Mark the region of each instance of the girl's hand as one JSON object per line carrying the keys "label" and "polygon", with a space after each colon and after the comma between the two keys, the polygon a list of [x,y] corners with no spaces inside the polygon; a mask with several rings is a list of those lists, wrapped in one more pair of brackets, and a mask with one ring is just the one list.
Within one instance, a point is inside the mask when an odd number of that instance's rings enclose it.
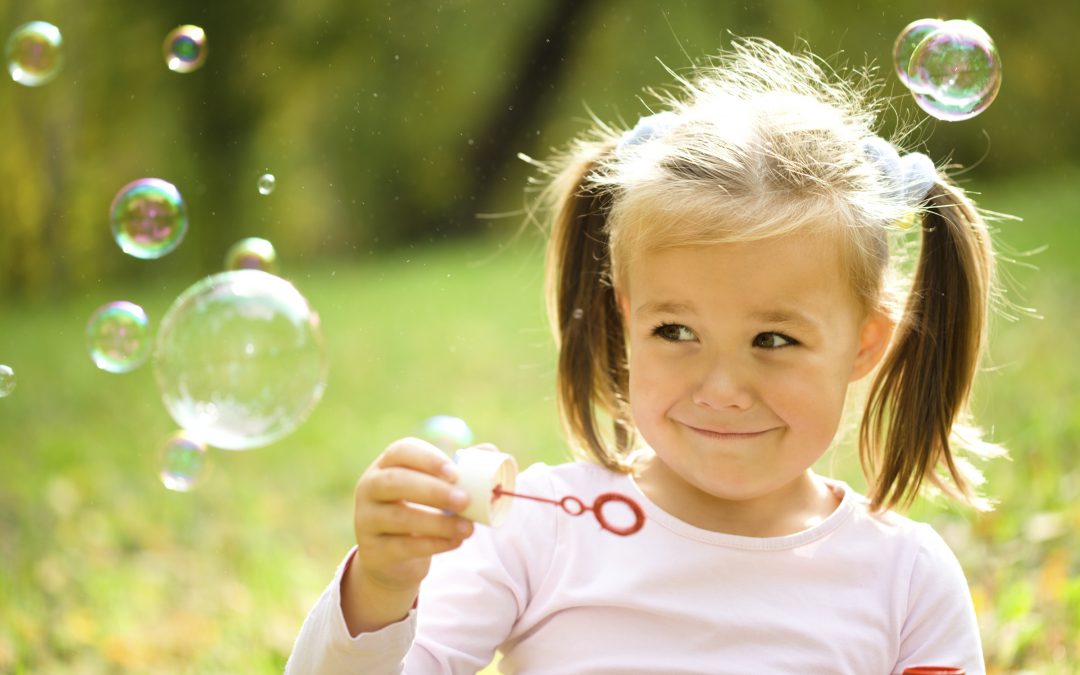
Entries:
{"label": "girl's hand", "polygon": [[446,455],[430,443],[414,438],[404,438],[389,445],[361,476],[356,485],[354,508],[354,529],[358,550],[342,583],[342,609],[352,635],[379,629],[403,618],[411,607],[421,582],[428,572],[432,555],[457,548],[473,531],[473,523],[456,515],[468,505],[469,497],[454,485],[457,480],[457,469]]}

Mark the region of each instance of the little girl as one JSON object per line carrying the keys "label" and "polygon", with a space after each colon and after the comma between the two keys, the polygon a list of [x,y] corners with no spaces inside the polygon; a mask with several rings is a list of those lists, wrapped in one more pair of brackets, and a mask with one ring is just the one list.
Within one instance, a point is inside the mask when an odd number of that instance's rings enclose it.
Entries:
{"label": "little girl", "polygon": [[[500,653],[507,673],[897,673],[920,664],[985,672],[975,614],[962,570],[946,543],[929,527],[897,514],[927,484],[976,507],[986,505],[972,490],[978,473],[957,455],[959,443],[978,454],[993,450],[966,421],[968,395],[981,351],[992,284],[993,260],[987,228],[972,203],[921,154],[902,155],[872,131],[876,109],[865,100],[868,83],[842,81],[808,55],[792,55],[763,40],[743,40],[698,73],[625,134],[602,126],[549,169],[555,208],[549,251],[549,308],[559,346],[558,389],[563,419],[583,461],[556,466],[535,465],[518,476],[517,491],[554,499],[573,494],[587,504],[604,492],[623,493],[641,504],[647,524],[634,536],[611,536],[588,518],[568,518],[559,510],[519,502],[500,528],[476,527],[458,516],[469,499],[455,484],[458,470],[437,448],[415,438],[393,442],[357,481],[354,514],[356,545],[308,617],[286,669],[292,673],[475,673]],[[836,438],[849,384],[872,374],[858,437],[869,496],[810,470]],[[890,255],[913,230],[921,237],[918,260],[904,300]]]}

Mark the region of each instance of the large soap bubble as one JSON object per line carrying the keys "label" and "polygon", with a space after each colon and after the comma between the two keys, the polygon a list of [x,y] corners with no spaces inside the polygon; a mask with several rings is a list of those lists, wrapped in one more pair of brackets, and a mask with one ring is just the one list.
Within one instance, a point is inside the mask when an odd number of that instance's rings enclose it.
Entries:
{"label": "large soap bubble", "polygon": [[217,448],[244,450],[266,445],[290,433],[305,420],[322,396],[328,371],[318,315],[293,285],[283,279],[259,270],[238,270],[214,274],[188,288],[174,302],[160,323],[153,357],[156,376],[164,404],[173,418],[190,436]]}

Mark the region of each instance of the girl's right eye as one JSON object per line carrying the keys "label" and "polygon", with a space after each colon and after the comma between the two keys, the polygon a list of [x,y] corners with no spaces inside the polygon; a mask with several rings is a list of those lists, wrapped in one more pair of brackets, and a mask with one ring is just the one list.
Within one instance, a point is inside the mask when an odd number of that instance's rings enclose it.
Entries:
{"label": "girl's right eye", "polygon": [[697,338],[693,332],[687,327],[681,324],[667,323],[659,325],[653,329],[652,334],[666,341],[672,342],[691,341]]}

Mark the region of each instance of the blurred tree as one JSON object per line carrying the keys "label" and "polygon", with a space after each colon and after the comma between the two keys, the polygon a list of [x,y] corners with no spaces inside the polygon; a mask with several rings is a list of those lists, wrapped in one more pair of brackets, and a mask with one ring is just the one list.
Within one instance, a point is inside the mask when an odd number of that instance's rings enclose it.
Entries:
{"label": "blurred tree", "polygon": [[[1052,3],[1036,11],[1001,0],[976,5],[959,0],[858,7],[836,0],[732,4],[693,0],[661,6],[645,0],[524,0],[498,4],[459,0],[431,3],[351,3],[338,0],[147,3],[134,0],[0,2],[0,37],[29,19],[50,20],[63,30],[66,63],[58,79],[38,89],[0,82],[0,281],[0,297],[44,296],[107,279],[192,278],[218,269],[227,246],[240,237],[258,235],[276,242],[287,270],[309,258],[356,255],[467,234],[491,225],[475,214],[512,211],[521,204],[527,168],[513,161],[517,151],[542,157],[583,127],[588,113],[627,127],[645,110],[643,88],[670,82],[665,66],[680,71],[737,36],[760,35],[792,49],[804,44],[831,62],[876,63],[899,116],[925,120],[918,134],[934,157],[975,168],[962,178],[1047,170],[1080,156],[1080,132],[1073,123],[1080,93],[1066,85],[1080,75],[1067,30],[1080,21],[1080,3]],[[982,115],[963,123],[936,122],[918,110],[892,74],[891,44],[905,23],[927,16],[975,19],[995,37],[1004,62],[1004,82],[997,101]],[[112,243],[107,220],[109,201],[122,184],[149,175],[176,183],[188,205],[192,226],[178,251],[152,262],[129,259]],[[180,23],[196,23],[207,31],[210,56],[202,69],[182,75],[167,70],[160,50],[164,34]],[[254,181],[266,170],[278,176],[278,189],[269,197],[258,194]]]}

